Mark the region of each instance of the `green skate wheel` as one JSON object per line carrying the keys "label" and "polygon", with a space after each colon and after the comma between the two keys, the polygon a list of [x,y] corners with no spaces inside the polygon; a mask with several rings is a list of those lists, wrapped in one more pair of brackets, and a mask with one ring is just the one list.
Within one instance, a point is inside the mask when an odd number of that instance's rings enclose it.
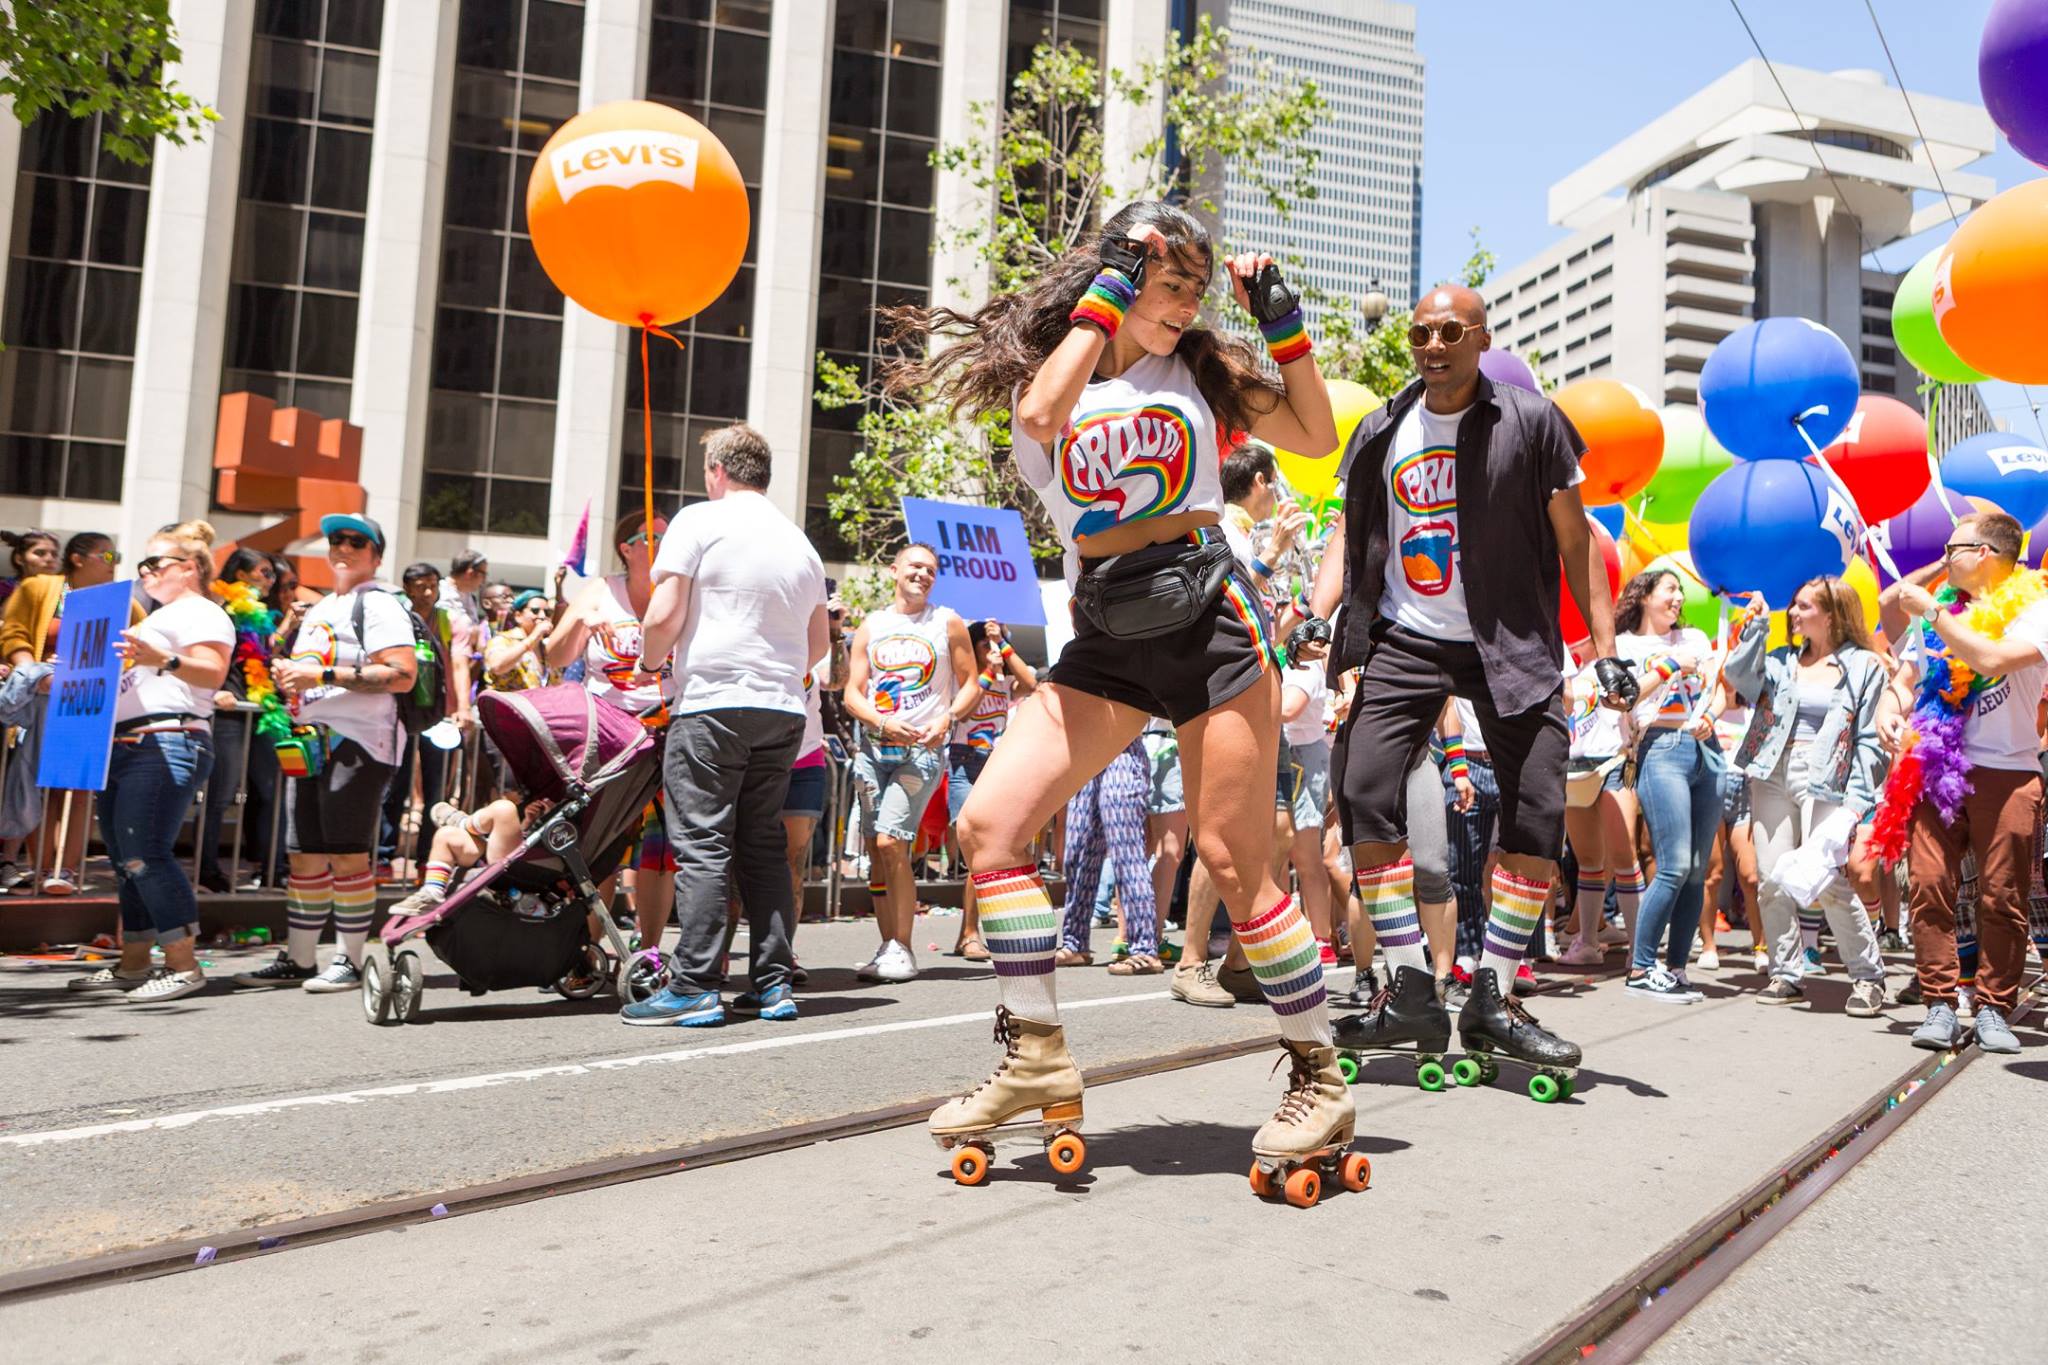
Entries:
{"label": "green skate wheel", "polygon": [[1479,1084],[1482,1078],[1483,1070],[1479,1062],[1471,1058],[1461,1058],[1452,1065],[1451,1076],[1459,1086],[1469,1087]]}
{"label": "green skate wheel", "polygon": [[1445,1089],[1447,1079],[1443,1068],[1438,1062],[1424,1062],[1418,1066],[1416,1077],[1418,1086],[1426,1092],[1439,1092]]}
{"label": "green skate wheel", "polygon": [[1560,1099],[1567,1100],[1572,1098],[1575,1092],[1575,1078],[1567,1077],[1560,1082]]}
{"label": "green skate wheel", "polygon": [[1341,1054],[1338,1060],[1338,1067],[1340,1074],[1347,1085],[1355,1082],[1358,1076],[1359,1068],[1357,1060],[1351,1054]]}
{"label": "green skate wheel", "polygon": [[1528,1094],[1539,1103],[1551,1103],[1557,1101],[1560,1095],[1560,1087],[1558,1081],[1551,1076],[1540,1073],[1531,1077],[1528,1086]]}

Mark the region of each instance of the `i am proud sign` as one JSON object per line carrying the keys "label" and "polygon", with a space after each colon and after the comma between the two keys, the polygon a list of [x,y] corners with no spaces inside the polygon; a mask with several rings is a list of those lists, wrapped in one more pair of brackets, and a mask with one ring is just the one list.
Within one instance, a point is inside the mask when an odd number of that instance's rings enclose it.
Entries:
{"label": "i am proud sign", "polygon": [[932,545],[938,556],[939,568],[931,599],[958,612],[966,620],[994,619],[1007,624],[1044,625],[1045,617],[1022,517],[1016,510],[905,497],[900,501],[910,539]]}

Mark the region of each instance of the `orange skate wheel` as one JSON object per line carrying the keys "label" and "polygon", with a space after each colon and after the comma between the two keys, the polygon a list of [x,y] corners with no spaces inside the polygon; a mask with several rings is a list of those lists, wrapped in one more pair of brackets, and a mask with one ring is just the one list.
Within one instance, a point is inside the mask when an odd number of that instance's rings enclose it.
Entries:
{"label": "orange skate wheel", "polygon": [[1311,1208],[1318,1202],[1321,1191],[1321,1178],[1313,1168],[1302,1167],[1289,1174],[1285,1184],[1285,1197],[1288,1203],[1299,1208]]}
{"label": "orange skate wheel", "polygon": [[1063,1133],[1055,1138],[1048,1147],[1048,1157],[1053,1170],[1064,1175],[1073,1175],[1082,1168],[1086,1157],[1085,1143],[1077,1134]]}
{"label": "orange skate wheel", "polygon": [[1343,1157],[1339,1169],[1339,1178],[1345,1189],[1355,1192],[1365,1190],[1369,1185],[1371,1173],[1370,1161],[1361,1153],[1349,1153]]}
{"label": "orange skate wheel", "polygon": [[1274,1197],[1278,1192],[1275,1187],[1271,1173],[1255,1161],[1249,1175],[1250,1186],[1255,1195],[1261,1198]]}
{"label": "orange skate wheel", "polygon": [[975,1186],[986,1180],[988,1173],[987,1155],[972,1145],[963,1145],[955,1150],[951,1163],[952,1173],[958,1184],[965,1186]]}

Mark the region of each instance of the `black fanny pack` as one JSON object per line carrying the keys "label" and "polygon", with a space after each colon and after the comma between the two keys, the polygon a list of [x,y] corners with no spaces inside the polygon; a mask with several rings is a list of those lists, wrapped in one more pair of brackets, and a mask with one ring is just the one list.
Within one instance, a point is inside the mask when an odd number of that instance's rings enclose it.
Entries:
{"label": "black fanny pack", "polygon": [[1118,639],[1141,639],[1170,634],[1196,623],[1212,607],[1237,563],[1228,543],[1220,535],[1199,544],[1178,541],[1150,546],[1115,558],[1103,566],[1085,569],[1075,589],[1075,603],[1086,618],[1104,633]]}

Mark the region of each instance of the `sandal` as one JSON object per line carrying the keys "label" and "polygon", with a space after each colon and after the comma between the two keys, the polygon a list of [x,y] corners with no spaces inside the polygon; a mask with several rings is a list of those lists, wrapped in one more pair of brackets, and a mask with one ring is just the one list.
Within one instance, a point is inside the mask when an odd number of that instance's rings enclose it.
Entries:
{"label": "sandal", "polygon": [[1148,953],[1133,953],[1108,965],[1106,969],[1107,973],[1120,976],[1128,976],[1158,974],[1164,972],[1164,967],[1158,957]]}
{"label": "sandal", "polygon": [[962,941],[955,949],[955,955],[970,961],[989,961],[994,956],[979,937],[970,937]]}
{"label": "sandal", "polygon": [[1054,961],[1056,967],[1092,966],[1093,960],[1092,954],[1084,951],[1062,947],[1057,950]]}

